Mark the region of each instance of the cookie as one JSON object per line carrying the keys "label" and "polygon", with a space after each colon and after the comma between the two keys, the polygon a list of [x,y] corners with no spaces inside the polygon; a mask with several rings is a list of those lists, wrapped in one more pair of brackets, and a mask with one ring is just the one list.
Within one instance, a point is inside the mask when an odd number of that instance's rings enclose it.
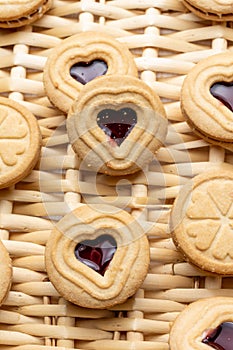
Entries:
{"label": "cookie", "polygon": [[12,265],[10,257],[8,252],[2,242],[0,240],[0,262],[1,270],[0,289],[0,305],[2,304],[7,296],[11,286],[12,278]]}
{"label": "cookie", "polygon": [[26,177],[33,168],[39,158],[41,145],[41,135],[37,120],[30,111],[20,104],[7,98],[0,97],[0,174],[0,189],[10,186]]}
{"label": "cookie", "polygon": [[47,243],[45,255],[46,265],[47,272],[50,280],[61,296],[73,303],[83,307],[94,308],[106,308],[123,302],[135,293],[142,283],[147,273],[149,262],[149,247],[147,239],[142,228],[136,220],[127,212],[111,206],[100,205],[98,206],[90,206],[84,205],[64,216],[53,230]]}
{"label": "cookie", "polygon": [[233,150],[233,100],[232,95],[233,85],[233,53],[229,52],[224,52],[207,58],[199,62],[188,74],[183,83],[181,94],[181,105],[182,111],[187,121],[190,125],[194,132],[209,142],[223,147],[228,149]]}
{"label": "cookie", "polygon": [[210,350],[213,348],[219,350],[232,350],[233,338],[233,298],[227,297],[210,297],[212,298],[201,299],[190,304],[183,310],[175,320],[171,328],[169,339],[170,349],[173,350]]}
{"label": "cookie", "polygon": [[196,15],[200,17],[208,20],[217,21],[232,21],[233,17],[233,5],[232,0],[183,0],[183,4],[191,11]]}
{"label": "cookie", "polygon": [[163,105],[156,93],[145,83],[134,77],[113,75],[111,76],[104,76],[94,80],[83,87],[78,99],[72,106],[69,112],[67,120],[67,130],[69,139],[75,151],[83,161],[83,165],[91,171],[105,173],[111,175],[122,175],[132,173],[142,169],[153,159],[155,153],[165,140],[167,131],[167,120]]}
{"label": "cookie", "polygon": [[183,253],[187,260],[204,270],[215,273],[226,275],[233,274],[233,242],[232,238],[233,220],[233,171],[221,166],[217,169],[209,171],[196,176],[188,184],[184,186],[175,200],[171,213],[170,226],[173,239],[178,249]]}
{"label": "cookie", "polygon": [[112,74],[137,76],[138,72],[132,55],[126,46],[107,34],[95,32],[86,32],[77,34],[63,40],[61,44],[54,48],[46,63],[44,71],[44,84],[47,95],[52,103],[61,110],[67,113],[72,103],[77,99],[80,92],[85,84],[99,76]]}
{"label": "cookie", "polygon": [[32,23],[41,18],[44,14],[51,6],[53,0],[0,0],[0,28],[14,28],[23,26]]}

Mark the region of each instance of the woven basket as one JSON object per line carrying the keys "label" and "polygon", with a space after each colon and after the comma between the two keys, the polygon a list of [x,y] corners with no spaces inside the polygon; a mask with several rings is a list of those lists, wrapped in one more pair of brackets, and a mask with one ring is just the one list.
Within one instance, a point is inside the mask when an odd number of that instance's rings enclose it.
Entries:
{"label": "woven basket", "polygon": [[[13,265],[13,283],[8,296],[0,310],[0,349],[19,350],[70,349],[133,350],[168,350],[169,331],[173,321],[186,304],[203,297],[222,295],[233,296],[233,277],[213,277],[188,264],[174,246],[170,237],[168,226],[169,213],[173,202],[182,187],[190,178],[217,163],[233,163],[232,153],[219,147],[211,146],[194,135],[182,117],[179,100],[182,83],[187,72],[201,59],[225,50],[232,50],[233,30],[230,23],[217,24],[199,19],[185,9],[179,0],[135,0],[91,1],[55,0],[51,10],[33,25],[15,30],[0,30],[0,93],[17,101],[28,108],[38,119],[43,137],[41,160],[27,178],[8,189],[0,190],[0,237],[12,257]],[[154,160],[143,172],[129,176],[125,179],[117,179],[98,174],[94,180],[92,174],[79,170],[79,162],[68,143],[64,123],[66,116],[52,106],[45,94],[42,79],[45,62],[53,47],[72,34],[90,30],[106,32],[126,44],[134,55],[140,78],[153,88],[162,99],[169,119],[169,131],[166,143],[159,151]],[[149,272],[141,288],[134,297],[110,310],[89,310],[70,304],[60,297],[48,279],[45,271],[44,256],[45,245],[54,223],[71,210],[86,202],[93,203],[107,202],[128,210],[145,226],[150,243],[151,263]]]}

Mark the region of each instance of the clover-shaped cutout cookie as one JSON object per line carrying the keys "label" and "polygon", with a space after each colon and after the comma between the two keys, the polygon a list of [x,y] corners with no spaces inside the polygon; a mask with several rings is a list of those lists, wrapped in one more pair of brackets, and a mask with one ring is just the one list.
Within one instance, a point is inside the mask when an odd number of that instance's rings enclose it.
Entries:
{"label": "clover-shaped cutout cookie", "polygon": [[7,187],[23,179],[33,168],[39,158],[41,145],[41,135],[37,120],[31,112],[18,103],[7,98],[0,97],[0,188]]}
{"label": "clover-shaped cutout cookie", "polygon": [[197,176],[187,185],[182,190],[176,199],[172,208],[170,224],[173,238],[176,245],[184,254],[188,260],[204,270],[221,274],[233,274],[233,241],[232,237],[233,231],[233,171],[229,170],[224,167],[219,167],[219,170],[209,171]]}

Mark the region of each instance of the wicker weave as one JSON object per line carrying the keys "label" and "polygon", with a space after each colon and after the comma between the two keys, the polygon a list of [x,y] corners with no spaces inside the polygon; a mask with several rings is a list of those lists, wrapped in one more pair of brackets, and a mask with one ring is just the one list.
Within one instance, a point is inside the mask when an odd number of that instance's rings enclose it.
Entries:
{"label": "wicker weave", "polygon": [[[217,163],[233,163],[233,157],[230,152],[208,144],[194,135],[183,119],[179,102],[181,85],[186,74],[199,60],[221,51],[232,50],[233,30],[230,23],[217,24],[199,19],[185,9],[179,0],[137,0],[91,1],[55,0],[52,9],[40,20],[33,25],[21,29],[0,31],[0,93],[23,104],[38,118],[43,138],[41,161],[27,178],[9,189],[0,190],[0,237],[13,259],[13,284],[8,296],[0,310],[0,349],[19,350],[70,349],[133,350],[168,350],[169,332],[172,322],[185,305],[199,298],[218,295],[233,296],[233,279],[229,277],[215,277],[208,275],[185,262],[181,254],[177,252],[170,237],[168,226],[169,211],[175,198],[182,186],[193,176],[202,172]],[[68,143],[64,123],[66,116],[52,106],[45,95],[42,80],[43,68],[51,49],[61,42],[63,38],[79,32],[92,30],[106,32],[126,44],[134,55],[141,79],[151,86],[163,100],[170,123],[166,145],[160,149],[155,159],[144,172],[129,176],[125,179],[118,179],[98,174],[93,180],[93,174],[79,170],[79,162]],[[141,288],[133,298],[111,310],[88,310],[68,303],[60,297],[46,276],[44,261],[44,248],[52,227],[57,220],[71,210],[86,202],[92,203],[107,202],[130,210],[146,229],[150,243],[151,261],[150,270]]]}

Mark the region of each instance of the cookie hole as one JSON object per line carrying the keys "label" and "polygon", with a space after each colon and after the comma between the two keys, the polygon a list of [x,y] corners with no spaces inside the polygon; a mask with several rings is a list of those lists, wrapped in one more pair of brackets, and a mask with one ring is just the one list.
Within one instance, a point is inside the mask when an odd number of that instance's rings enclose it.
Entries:
{"label": "cookie hole", "polygon": [[73,78],[80,83],[84,85],[86,84],[97,77],[101,76],[106,74],[108,67],[105,61],[101,60],[93,60],[89,62],[79,62],[74,64],[70,69],[70,74],[72,78]]}
{"label": "cookie hole", "polygon": [[130,133],[136,124],[137,122],[137,115],[135,111],[131,108],[123,108],[118,110],[110,109],[104,109],[99,112],[97,116],[97,124],[114,143],[118,146],[120,146]]}
{"label": "cookie hole", "polygon": [[221,102],[229,109],[233,112],[233,81],[232,83],[224,82],[217,82],[211,86],[210,91],[213,96]]}
{"label": "cookie hole", "polygon": [[75,255],[78,260],[90,268],[97,272],[103,276],[105,273],[114,255],[117,248],[117,244],[115,240],[112,236],[106,234],[100,236],[93,240],[85,240],[77,244],[75,248]]}
{"label": "cookie hole", "polygon": [[233,338],[233,322],[225,322],[223,323],[222,323],[217,327],[213,329],[206,330],[204,333],[204,337],[202,340],[202,342],[217,350],[232,350]]}

